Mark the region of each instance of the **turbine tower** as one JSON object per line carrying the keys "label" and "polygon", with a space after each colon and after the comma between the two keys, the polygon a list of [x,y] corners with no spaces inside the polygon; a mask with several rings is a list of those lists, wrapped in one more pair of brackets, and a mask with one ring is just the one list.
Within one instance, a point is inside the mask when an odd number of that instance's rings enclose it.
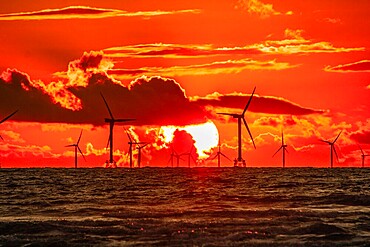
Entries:
{"label": "turbine tower", "polygon": [[334,152],[336,157],[338,162],[339,162],[337,153],[335,147],[335,143],[338,139],[340,135],[342,132],[341,130],[340,132],[334,140],[334,141],[331,142],[327,140],[319,140],[330,145],[330,167],[333,168],[333,150]]}
{"label": "turbine tower", "polygon": [[[0,125],[1,124],[10,118],[19,111],[17,110],[15,111],[0,121]],[[4,140],[2,136],[0,134],[0,139]]]}
{"label": "turbine tower", "polygon": [[222,156],[226,158],[230,161],[232,161],[231,159],[221,152],[221,144],[219,143],[218,147],[218,151],[214,157],[210,159],[213,160],[217,157],[218,159],[218,168],[222,167],[221,166],[221,156]]}
{"label": "turbine tower", "polygon": [[100,94],[106,106],[110,116],[110,118],[105,118],[105,122],[108,123],[109,123],[110,130],[109,135],[107,146],[107,148],[109,144],[110,148],[109,163],[111,164],[115,163],[113,159],[113,132],[114,124],[116,123],[130,121],[136,119],[116,119],[114,118],[112,113],[106,100],[101,92],[100,93]]}
{"label": "turbine tower", "polygon": [[272,157],[274,157],[281,149],[282,151],[282,163],[283,161],[282,165],[284,165],[281,167],[285,168],[285,152],[289,152],[285,149],[287,148],[287,144],[284,143],[284,134],[282,131],[282,143],[279,149],[276,151]]}
{"label": "turbine tower", "polygon": [[193,156],[192,153],[193,149],[193,145],[188,153],[183,153],[179,156],[188,156],[188,166],[190,169],[190,159],[191,161],[191,158],[196,165],[196,160]]}
{"label": "turbine tower", "polygon": [[74,147],[75,151],[75,168],[77,168],[78,159],[77,158],[77,154],[78,156],[77,150],[78,150],[86,162],[86,159],[81,150],[79,146],[79,143],[81,139],[82,134],[82,130],[81,129],[80,135],[78,139],[77,143],[65,146],[66,147]]}
{"label": "turbine tower", "polygon": [[217,114],[233,116],[231,117],[238,119],[238,155],[235,166],[239,166],[239,164],[242,164],[245,168],[245,161],[242,157],[242,136],[241,131],[242,121],[243,121],[246,128],[252,141],[254,148],[256,148],[253,138],[247,123],[245,119],[245,114],[250,104],[254,94],[256,87],[255,87],[250,97],[248,102],[245,107],[242,113],[241,114],[223,113],[217,113]]}
{"label": "turbine tower", "polygon": [[365,157],[370,156],[369,154],[365,154],[360,145],[359,146],[359,147],[361,151],[362,164],[362,168],[364,168],[365,164]]}

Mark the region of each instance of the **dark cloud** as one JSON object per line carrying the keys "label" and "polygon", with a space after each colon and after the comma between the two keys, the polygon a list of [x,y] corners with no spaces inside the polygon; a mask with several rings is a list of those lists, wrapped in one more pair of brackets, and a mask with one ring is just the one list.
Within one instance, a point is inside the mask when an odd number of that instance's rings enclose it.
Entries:
{"label": "dark cloud", "polygon": [[[0,115],[5,115],[19,108],[19,112],[11,119],[19,121],[45,122],[84,123],[98,125],[104,124],[104,118],[110,116],[99,93],[104,95],[112,111],[115,118],[135,118],[129,125],[184,125],[202,123],[215,116],[206,112],[207,106],[233,108],[241,110],[249,99],[249,95],[224,95],[216,94],[189,99],[179,84],[174,80],[161,77],[141,77],[134,80],[127,86],[109,76],[107,72],[113,65],[108,61],[104,59],[102,52],[85,52],[81,58],[69,63],[68,70],[65,74],[66,80],[51,82],[47,84],[41,81],[33,80],[26,74],[14,69],[9,69],[0,75]],[[256,96],[252,100],[249,110],[262,113],[301,115],[319,113],[323,111],[303,107],[281,98]]]}
{"label": "dark cloud", "polygon": [[103,73],[93,73],[88,79],[88,87],[71,87],[66,90],[65,89],[55,94],[62,97],[65,90],[80,99],[82,105],[82,109],[75,111],[66,109],[54,102],[52,97],[41,90],[34,87],[35,83],[25,74],[15,70],[8,70],[6,78],[0,77],[0,114],[4,116],[15,109],[21,110],[11,119],[21,121],[48,122],[83,123],[89,123],[98,125],[103,124],[105,117],[109,117],[108,112],[100,95],[101,91],[107,100],[113,113],[115,118],[136,118],[132,125],[184,125],[192,123],[200,123],[205,121],[205,115],[201,107],[189,101],[178,83],[171,79],[164,79],[160,77],[144,78],[140,78],[134,81],[129,88],[125,87],[114,82]]}
{"label": "dark cloud", "polygon": [[115,9],[108,9],[92,7],[84,6],[68,6],[68,7],[57,9],[46,9],[37,11],[29,12],[10,13],[6,14],[0,14],[0,20],[40,20],[63,19],[79,19],[86,18],[91,19],[98,18],[121,17],[119,16],[133,17],[137,16],[142,17],[147,17],[164,15],[181,14],[190,13],[194,14],[198,14],[202,11],[195,9],[166,11],[155,10],[157,11],[145,11],[129,12],[121,10]]}
{"label": "dark cloud", "polygon": [[[323,110],[319,110],[303,107],[299,105],[282,98],[262,96],[257,96],[255,94],[248,109],[250,111],[258,113],[279,114],[304,115],[319,113],[323,113]],[[200,97],[194,98],[194,102],[202,106],[209,106],[227,108],[233,108],[242,110],[245,106],[249,99],[250,95],[223,95],[216,93],[218,94],[209,95],[205,97]]]}
{"label": "dark cloud", "polygon": [[182,158],[188,162],[188,156],[185,155],[189,153],[190,153],[190,151],[194,159],[198,159],[198,155],[196,151],[196,147],[194,145],[195,142],[193,138],[190,134],[183,130],[175,130],[174,135],[174,137],[171,143],[171,145],[177,154],[184,155]]}
{"label": "dark cloud", "polygon": [[341,65],[333,66],[329,66],[325,68],[326,71],[333,72],[363,72],[370,71],[370,60],[363,60],[358,62]]}

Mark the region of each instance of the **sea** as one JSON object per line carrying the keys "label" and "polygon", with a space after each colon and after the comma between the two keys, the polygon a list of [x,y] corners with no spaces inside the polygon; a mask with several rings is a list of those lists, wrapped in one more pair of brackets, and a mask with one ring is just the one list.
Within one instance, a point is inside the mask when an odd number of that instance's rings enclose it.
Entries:
{"label": "sea", "polygon": [[166,168],[114,169],[92,168],[88,169],[0,169],[0,246],[212,246],[370,246],[370,169],[350,168],[335,169],[313,168]]}

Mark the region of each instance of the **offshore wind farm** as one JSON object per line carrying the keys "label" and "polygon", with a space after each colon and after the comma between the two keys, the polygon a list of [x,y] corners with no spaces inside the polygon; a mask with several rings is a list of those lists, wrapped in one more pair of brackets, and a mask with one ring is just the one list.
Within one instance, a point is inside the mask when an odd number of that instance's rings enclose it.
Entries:
{"label": "offshore wind farm", "polygon": [[368,246],[370,241],[370,161],[370,83],[369,1],[279,1],[275,0],[159,1],[98,1],[82,0],[26,1],[0,1],[0,246],[361,246]]}

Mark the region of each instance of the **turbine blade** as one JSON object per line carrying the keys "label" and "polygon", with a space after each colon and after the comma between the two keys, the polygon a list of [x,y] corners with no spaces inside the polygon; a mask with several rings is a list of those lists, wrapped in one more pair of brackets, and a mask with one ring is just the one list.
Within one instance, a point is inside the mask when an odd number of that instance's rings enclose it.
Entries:
{"label": "turbine blade", "polygon": [[132,142],[132,139],[126,128],[124,128],[125,131],[127,135],[130,142]]}
{"label": "turbine blade", "polygon": [[[149,143],[145,143],[144,145],[140,146],[140,150],[141,149],[147,146]],[[140,144],[141,144],[141,143],[140,142]]]}
{"label": "turbine blade", "polygon": [[101,97],[102,97],[107,108],[110,116],[112,120],[113,119],[114,119],[113,115],[106,100],[101,92],[100,93]]}
{"label": "turbine blade", "polygon": [[217,153],[213,158],[209,158],[210,160],[214,160],[218,155]]}
{"label": "turbine blade", "polygon": [[224,115],[233,116],[237,114],[227,113],[216,113],[220,115]]}
{"label": "turbine blade", "polygon": [[284,150],[288,153],[289,153],[286,147],[284,147]]}
{"label": "turbine blade", "polygon": [[114,122],[124,122],[136,120],[137,119],[114,119]]}
{"label": "turbine blade", "polygon": [[106,148],[107,149],[110,143],[110,136],[111,138],[110,134],[109,136]]}
{"label": "turbine blade", "polygon": [[357,146],[360,148],[362,154],[364,155],[364,153],[360,145]]}
{"label": "turbine blade", "polygon": [[250,104],[253,97],[254,93],[256,89],[256,87],[254,87],[254,89],[251,95],[247,104],[246,105],[242,114],[244,117],[244,115],[248,108]]}
{"label": "turbine blade", "polygon": [[254,142],[253,137],[250,130],[244,117],[242,118],[245,125],[245,127],[246,127],[252,141],[254,148],[256,149],[255,143]]}
{"label": "turbine blade", "polygon": [[0,121],[0,124],[4,122],[10,118],[19,111],[17,110],[15,111]]}
{"label": "turbine blade", "polygon": [[326,141],[326,140],[319,139],[319,141],[329,144],[331,144],[331,142],[330,141]]}
{"label": "turbine blade", "polygon": [[282,145],[284,145],[284,133],[282,131]]}
{"label": "turbine blade", "polygon": [[274,154],[272,157],[274,157],[283,147],[282,145]]}
{"label": "turbine blade", "polygon": [[224,154],[222,153],[219,154],[226,158],[230,161],[233,161],[231,159]]}
{"label": "turbine blade", "polygon": [[78,140],[76,144],[77,146],[79,144],[82,134],[82,130],[81,130]]}
{"label": "turbine blade", "polygon": [[3,137],[0,135],[0,139],[4,141]]}
{"label": "turbine blade", "polygon": [[340,132],[336,138],[333,142],[333,144],[336,142],[342,132],[341,130]]}
{"label": "turbine blade", "polygon": [[333,149],[338,162],[339,164],[339,160],[338,155],[336,151],[335,146],[333,144]]}
{"label": "turbine blade", "polygon": [[86,159],[79,146],[77,146],[78,149],[83,158],[84,158],[84,159],[86,163]]}
{"label": "turbine blade", "polygon": [[75,145],[76,144],[73,144],[69,145],[64,146],[66,147],[74,147]]}

